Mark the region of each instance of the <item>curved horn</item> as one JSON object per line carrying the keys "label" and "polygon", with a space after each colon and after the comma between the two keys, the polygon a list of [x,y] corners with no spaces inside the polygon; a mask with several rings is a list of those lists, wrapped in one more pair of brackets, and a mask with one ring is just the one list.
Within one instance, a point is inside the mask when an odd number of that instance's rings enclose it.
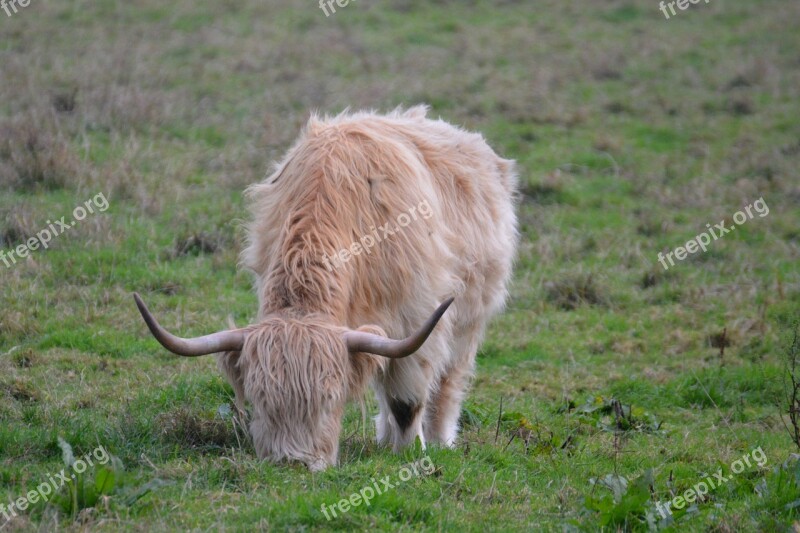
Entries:
{"label": "curved horn", "polygon": [[418,350],[427,339],[445,312],[455,299],[451,297],[439,306],[431,316],[419,330],[404,340],[395,340],[366,332],[356,331],[349,331],[343,336],[348,348],[351,352],[364,352],[391,358],[401,358],[409,356]]}
{"label": "curved horn", "polygon": [[245,338],[245,329],[226,330],[200,337],[188,339],[178,337],[170,333],[161,326],[152,315],[138,294],[133,294],[137,306],[143,318],[154,337],[158,340],[160,344],[170,351],[178,355],[192,357],[227,351],[241,351]]}

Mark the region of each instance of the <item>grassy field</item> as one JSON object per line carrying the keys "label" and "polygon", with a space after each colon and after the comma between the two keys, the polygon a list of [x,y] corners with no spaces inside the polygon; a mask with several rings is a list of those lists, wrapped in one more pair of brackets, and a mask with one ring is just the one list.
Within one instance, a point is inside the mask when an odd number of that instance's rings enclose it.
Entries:
{"label": "grassy field", "polygon": [[[583,2],[355,0],[327,18],[314,1],[33,1],[8,17],[0,10],[0,249],[7,254],[52,225],[65,233],[7,267],[0,261],[0,500],[6,507],[62,470],[67,442],[77,458],[101,447],[117,459],[88,468],[47,503],[39,501],[8,521],[0,513],[0,531],[419,530],[471,531],[560,530],[782,531],[800,519],[800,474],[783,401],[786,354],[791,351],[792,324],[800,314],[800,4],[795,0],[713,0],[692,5],[666,20],[654,0]],[[150,337],[130,295],[138,290],[166,326],[190,336],[253,320],[257,307],[249,275],[236,267],[246,219],[242,191],[261,178],[299,132],[312,110],[334,113],[348,107],[382,109],[429,103],[433,115],[481,132],[500,154],[519,160],[522,185],[519,213],[522,236],[508,310],[491,324],[463,416],[464,433],[456,449],[409,450],[399,456],[377,446],[357,404],[347,411],[339,468],[312,475],[302,466],[262,464],[230,414],[232,391],[209,357],[192,361],[169,355]],[[665,254],[761,198],[769,209],[665,271],[657,258]],[[388,476],[397,481],[404,465],[426,458],[435,466],[329,521],[321,510]],[[718,472],[728,481],[666,519],[656,508]],[[76,206],[95,210],[70,226]],[[369,416],[377,411],[371,393],[365,402]]]}

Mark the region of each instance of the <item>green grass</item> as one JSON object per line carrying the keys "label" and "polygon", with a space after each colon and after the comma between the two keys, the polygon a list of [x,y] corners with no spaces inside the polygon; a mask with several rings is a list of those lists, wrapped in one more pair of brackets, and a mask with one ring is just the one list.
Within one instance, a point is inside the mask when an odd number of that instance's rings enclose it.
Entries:
{"label": "green grass", "polygon": [[[0,530],[431,530],[642,530],[653,529],[704,531],[786,530],[798,519],[795,447],[784,428],[783,367],[792,322],[800,316],[800,75],[797,1],[702,2],[666,21],[654,2],[490,2],[354,1],[327,18],[314,2],[203,2],[97,2],[71,6],[37,1],[0,22],[0,248],[9,251],[101,191],[111,204],[9,269],[0,263],[0,503],[9,504],[64,468],[60,436],[81,456],[101,445],[124,464],[109,492],[96,505],[74,514],[63,504],[36,504]],[[315,475],[299,466],[258,463],[247,435],[229,416],[232,391],[209,358],[187,361],[170,356],[150,338],[130,295],[139,290],[164,323],[189,336],[253,320],[256,304],[249,276],[236,267],[244,236],[243,189],[266,176],[270,163],[287,149],[312,110],[334,113],[347,107],[384,109],[423,102],[433,106],[430,114],[483,133],[499,153],[518,160],[522,177],[519,216],[522,235],[508,310],[491,324],[463,415],[464,431],[456,449],[412,449],[398,455],[377,446],[357,404],[347,410],[339,467]],[[659,522],[654,508],[760,446],[769,461],[747,469],[669,522]],[[664,272],[656,255],[673,249],[762,196],[771,210]],[[334,504],[427,455],[436,467],[328,522],[320,506]],[[165,482],[131,504],[125,491],[156,480]],[[724,329],[728,343],[723,353],[712,345]],[[371,393],[365,401],[368,416],[377,412]],[[107,475],[91,468],[86,483]]]}

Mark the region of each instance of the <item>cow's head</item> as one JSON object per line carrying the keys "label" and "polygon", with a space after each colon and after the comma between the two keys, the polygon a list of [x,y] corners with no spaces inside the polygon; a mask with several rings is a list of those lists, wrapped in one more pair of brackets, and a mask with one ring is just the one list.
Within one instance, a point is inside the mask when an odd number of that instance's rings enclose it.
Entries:
{"label": "cow's head", "polygon": [[164,329],[151,314],[138,294],[134,295],[137,306],[152,334],[165,348],[178,355],[191,357],[222,352],[219,363],[238,395],[242,394],[253,406],[250,430],[258,457],[274,461],[297,460],[318,471],[336,463],[342,419],[348,396],[360,393],[379,362],[372,355],[390,358],[402,358],[411,355],[421,347],[453,300],[449,299],[439,306],[420,329],[406,339],[398,340],[388,339],[378,326],[365,326],[354,330],[333,324],[329,317],[315,314],[300,316],[277,313],[266,316],[260,323],[189,339],[176,337]]}

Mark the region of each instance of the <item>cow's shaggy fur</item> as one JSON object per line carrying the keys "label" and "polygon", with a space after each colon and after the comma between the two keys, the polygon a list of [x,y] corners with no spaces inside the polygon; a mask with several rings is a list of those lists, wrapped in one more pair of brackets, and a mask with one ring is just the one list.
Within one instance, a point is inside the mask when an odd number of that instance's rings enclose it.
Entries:
{"label": "cow's shaggy fur", "polygon": [[[336,463],[342,416],[347,398],[361,396],[371,378],[378,398],[377,437],[397,450],[416,439],[450,446],[455,442],[460,408],[474,368],[475,356],[488,319],[503,307],[517,239],[514,203],[516,180],[513,162],[497,156],[481,137],[438,120],[427,119],[425,106],[383,115],[364,112],[325,118],[312,117],[303,133],[269,178],[249,188],[253,217],[243,263],[254,273],[259,300],[259,318],[241,351],[220,355],[219,364],[234,387],[240,409],[247,399],[253,406],[251,429],[258,456],[272,460],[297,459],[317,470]],[[391,360],[363,353],[349,354],[341,337],[344,328],[358,328],[395,338],[405,337],[421,325],[442,300],[455,295],[455,302],[420,350],[408,358]],[[373,247],[333,269],[323,261],[389,222],[396,227],[397,216],[426,201],[433,216],[417,219]]]}

